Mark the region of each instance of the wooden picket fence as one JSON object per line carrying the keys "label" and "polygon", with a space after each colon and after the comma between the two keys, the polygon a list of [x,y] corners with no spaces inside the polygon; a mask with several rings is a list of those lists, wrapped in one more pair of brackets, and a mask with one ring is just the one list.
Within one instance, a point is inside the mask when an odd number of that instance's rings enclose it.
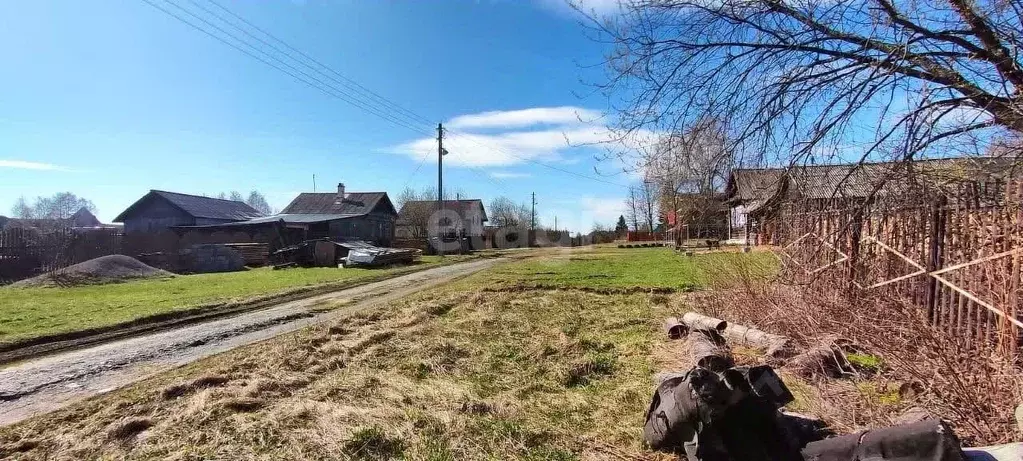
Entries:
{"label": "wooden picket fence", "polygon": [[787,204],[770,224],[773,241],[780,246],[780,253],[786,275],[804,283],[824,283],[849,289],[850,294],[878,294],[918,306],[934,326],[963,339],[965,344],[975,351],[996,352],[1019,360],[1023,337],[1023,278],[1023,180],[1010,180],[990,183],[963,183],[936,189],[919,188],[876,200],[866,205],[839,200],[818,200]]}
{"label": "wooden picket fence", "polygon": [[0,230],[0,284],[11,282],[64,268],[74,264],[98,257],[121,252],[122,234],[119,229],[100,229],[78,230],[60,227],[43,229],[35,228],[12,227]]}

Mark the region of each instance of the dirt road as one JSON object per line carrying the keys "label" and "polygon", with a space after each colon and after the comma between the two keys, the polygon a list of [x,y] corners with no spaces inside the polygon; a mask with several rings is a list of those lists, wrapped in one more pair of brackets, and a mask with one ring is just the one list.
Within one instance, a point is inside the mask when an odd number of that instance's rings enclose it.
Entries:
{"label": "dirt road", "polygon": [[[70,351],[17,364],[0,370],[0,425],[7,425],[35,415],[52,411],[89,396],[107,392],[154,374],[205,357],[331,319],[344,313],[387,302],[443,284],[490,267],[500,260],[490,259],[444,266],[318,296],[282,304],[224,319],[127,339],[79,350]],[[329,311],[319,311],[327,302],[349,300],[344,307]]]}

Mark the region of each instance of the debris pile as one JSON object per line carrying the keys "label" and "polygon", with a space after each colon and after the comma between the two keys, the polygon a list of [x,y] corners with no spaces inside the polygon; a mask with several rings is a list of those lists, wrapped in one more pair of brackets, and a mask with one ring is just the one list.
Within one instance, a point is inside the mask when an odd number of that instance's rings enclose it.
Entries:
{"label": "debris pile", "polygon": [[340,264],[346,267],[358,265],[365,266],[384,266],[398,264],[410,264],[420,257],[422,251],[415,249],[403,249],[382,247],[376,246],[368,242],[356,240],[337,242],[324,238],[325,239],[309,240],[277,250],[270,258],[275,269],[299,266],[304,267],[335,267]]}
{"label": "debris pile", "polygon": [[795,399],[772,366],[736,366],[728,343],[763,350],[773,362],[783,363],[786,370],[803,375],[845,377],[856,373],[845,354],[856,349],[849,341],[836,337],[828,338],[800,353],[787,338],[691,312],[680,318],[667,318],[663,326],[669,339],[684,340],[692,368],[683,373],[663,373],[658,375],[658,385],[646,414],[643,433],[645,442],[653,449],[684,454],[689,461],[815,461],[896,460],[904,461],[1023,460],[1022,444],[962,450],[958,437],[945,422],[925,415],[898,426],[836,437],[820,419],[788,412],[783,408]]}

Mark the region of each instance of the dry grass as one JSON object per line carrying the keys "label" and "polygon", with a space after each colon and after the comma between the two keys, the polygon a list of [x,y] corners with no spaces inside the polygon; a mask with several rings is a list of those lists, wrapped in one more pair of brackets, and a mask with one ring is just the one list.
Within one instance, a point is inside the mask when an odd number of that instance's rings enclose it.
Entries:
{"label": "dry grass", "polygon": [[[838,334],[852,339],[867,349],[859,364],[877,369],[856,379],[807,381],[791,375],[783,376],[797,400],[789,409],[822,416],[841,432],[887,424],[906,407],[919,404],[951,421],[969,443],[997,443],[1011,438],[1011,404],[1018,396],[1018,373],[993,361],[958,354],[952,339],[902,327],[909,312],[871,303],[851,309],[841,298],[820,290],[806,297],[799,291],[764,282],[762,269],[741,264],[708,270],[707,276],[721,284],[715,290],[693,293],[628,290],[582,290],[574,284],[544,288],[524,286],[507,271],[480,274],[445,288],[217,356],[51,414],[0,430],[0,458],[33,459],[412,459],[435,460],[474,459],[675,459],[644,450],[639,439],[656,372],[687,369],[682,343],[665,339],[660,327],[663,317],[694,309],[790,336],[806,345],[826,334]],[[741,364],[764,362],[757,351],[737,348],[733,351]],[[904,383],[925,383],[915,397],[898,391]],[[516,289],[493,290],[497,278]],[[551,263],[551,271],[572,270]]]}
{"label": "dry grass", "polygon": [[797,410],[820,415],[840,433],[889,425],[910,407],[920,407],[949,421],[965,443],[974,446],[1009,442],[1019,438],[1013,411],[1023,395],[1023,371],[995,356],[970,353],[960,338],[952,337],[928,326],[918,310],[907,304],[880,298],[850,299],[839,290],[826,286],[788,286],[763,280],[740,267],[717,279],[723,284],[718,289],[690,295],[679,308],[696,309],[734,322],[758,327],[769,332],[785,334],[804,346],[815,344],[828,335],[847,338],[865,351],[852,357],[860,370],[859,376],[845,380],[814,378],[808,381],[789,375],[785,376],[787,384],[797,389]]}
{"label": "dry grass", "polygon": [[201,459],[537,459],[671,459],[645,451],[639,442],[642,420],[653,385],[650,376],[661,367],[654,351],[663,347],[658,324],[667,311],[667,296],[644,293],[601,294],[569,290],[527,290],[495,293],[482,291],[488,280],[482,275],[434,293],[400,301],[373,311],[358,313],[339,321],[217,356],[61,411],[0,430],[0,455],[28,459]]}

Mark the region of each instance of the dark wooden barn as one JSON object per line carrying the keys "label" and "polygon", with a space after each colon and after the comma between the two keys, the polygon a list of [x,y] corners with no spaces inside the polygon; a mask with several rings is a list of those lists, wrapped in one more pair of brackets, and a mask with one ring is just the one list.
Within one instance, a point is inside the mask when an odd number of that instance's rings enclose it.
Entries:
{"label": "dark wooden barn", "polygon": [[385,246],[391,245],[394,239],[397,213],[386,192],[346,192],[343,185],[339,185],[337,192],[321,193],[300,193],[280,214],[224,224],[175,226],[175,230],[207,233],[224,232],[244,232],[254,236],[262,236],[279,245],[288,245],[311,239],[329,238],[336,241],[362,240]]}
{"label": "dark wooden barn", "polygon": [[155,190],[152,190],[115,217],[114,222],[123,222],[125,234],[156,232],[178,226],[192,226],[211,225],[250,220],[262,216],[262,214],[244,202]]}
{"label": "dark wooden barn", "polygon": [[301,193],[277,216],[289,226],[302,225],[307,231],[308,238],[317,238],[328,237],[335,240],[364,240],[387,246],[394,240],[395,224],[398,214],[386,192],[346,192],[343,184],[339,184],[337,192],[321,193]]}

